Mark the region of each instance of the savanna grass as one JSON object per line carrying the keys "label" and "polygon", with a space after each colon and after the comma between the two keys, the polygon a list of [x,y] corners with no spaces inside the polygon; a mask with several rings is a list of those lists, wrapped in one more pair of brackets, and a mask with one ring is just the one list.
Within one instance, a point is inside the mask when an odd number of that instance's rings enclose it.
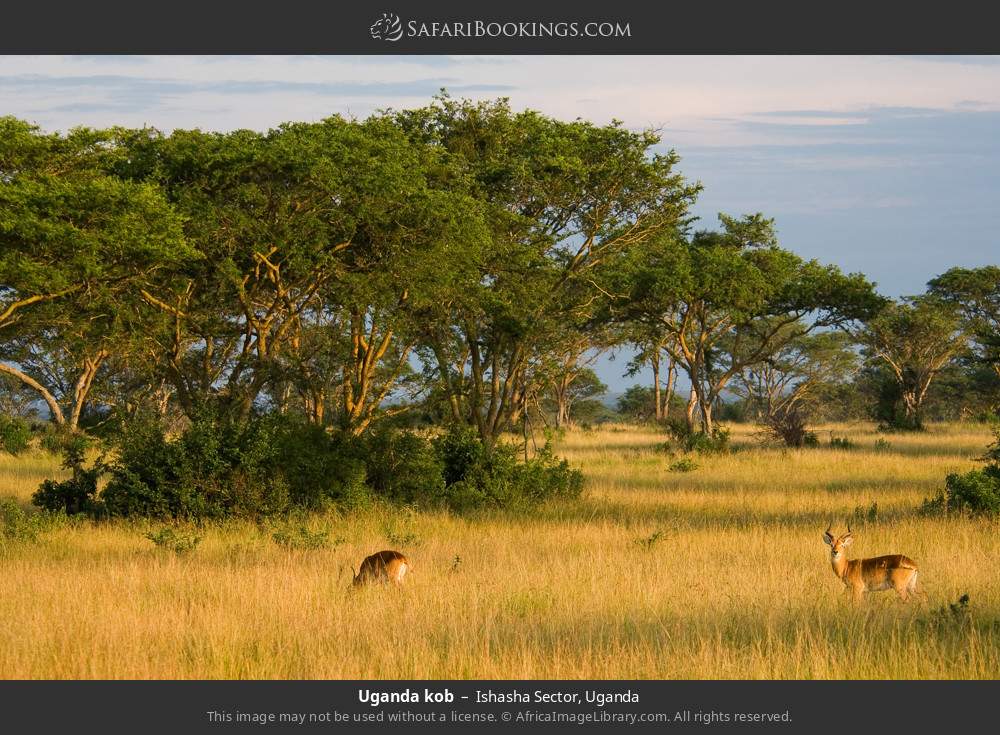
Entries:
{"label": "savanna grass", "polygon": [[[532,514],[463,516],[387,508],[305,520],[343,542],[312,548],[274,543],[275,526],[240,521],[180,530],[203,539],[189,554],[165,554],[145,537],[163,524],[77,522],[52,525],[37,541],[0,546],[0,678],[996,678],[1000,672],[1000,525],[992,521],[919,516],[920,501],[938,491],[948,473],[969,470],[991,439],[985,426],[939,425],[920,435],[882,435],[863,424],[822,427],[818,448],[795,450],[759,447],[750,428],[733,427],[733,454],[699,457],[694,471],[669,472],[679,457],[663,449],[664,436],[650,429],[613,427],[569,433],[556,449],[587,474],[588,490],[580,502],[549,505]],[[849,604],[830,568],[822,533],[831,519],[837,528],[851,518],[856,539],[852,557],[903,552],[918,562],[928,600],[905,606],[888,593],[874,594],[857,610]],[[375,588],[349,594],[351,567],[371,552],[395,546],[390,539],[410,539],[413,570],[403,590]],[[55,457],[35,452],[15,458],[0,455],[0,496],[13,496],[26,505],[42,478],[64,476]],[[963,594],[969,594],[968,615],[940,614]],[[851,449],[830,448],[830,434],[851,439]],[[877,518],[854,513],[877,502]]]}

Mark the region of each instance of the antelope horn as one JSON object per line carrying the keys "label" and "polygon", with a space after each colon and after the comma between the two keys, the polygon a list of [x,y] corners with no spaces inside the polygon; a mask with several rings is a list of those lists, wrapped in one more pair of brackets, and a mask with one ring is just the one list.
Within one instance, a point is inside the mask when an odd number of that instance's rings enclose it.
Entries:
{"label": "antelope horn", "polygon": [[850,523],[848,520],[847,525],[848,535],[851,535],[852,533],[850,525]]}

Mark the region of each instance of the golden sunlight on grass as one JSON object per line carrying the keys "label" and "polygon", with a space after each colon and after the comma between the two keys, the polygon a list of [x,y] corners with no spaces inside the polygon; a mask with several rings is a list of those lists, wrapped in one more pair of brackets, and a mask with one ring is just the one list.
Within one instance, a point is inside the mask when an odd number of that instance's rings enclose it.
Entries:
{"label": "golden sunlight on grass", "polygon": [[[156,547],[143,535],[159,524],[65,522],[34,541],[0,545],[0,677],[17,678],[996,678],[1000,673],[1000,527],[996,522],[922,517],[915,512],[922,500],[941,487],[947,473],[971,469],[991,438],[983,426],[943,425],[914,436],[876,434],[869,425],[837,425],[820,430],[822,447],[798,451],[759,448],[747,428],[734,430],[735,452],[721,457],[695,457],[697,470],[671,473],[672,457],[660,447],[666,438],[648,429],[615,427],[568,433],[557,449],[588,476],[588,491],[580,503],[548,506],[528,516],[490,515],[471,517],[383,510],[352,517],[312,517],[305,522],[343,541],[331,549],[294,551],[273,543],[272,528],[243,521],[183,530],[203,537],[196,549],[182,556]],[[830,568],[822,534],[830,518],[840,527],[851,517],[856,539],[852,557],[904,552],[918,562],[928,602],[903,606],[891,592],[874,594],[859,609],[851,608]],[[347,592],[352,566],[372,551],[397,546],[415,565],[405,588]],[[61,474],[57,460],[39,453],[15,459],[0,455],[0,496],[14,496],[26,504],[41,479]],[[964,592],[972,597],[968,619],[937,612]],[[830,448],[830,433],[854,444],[846,448]]]}

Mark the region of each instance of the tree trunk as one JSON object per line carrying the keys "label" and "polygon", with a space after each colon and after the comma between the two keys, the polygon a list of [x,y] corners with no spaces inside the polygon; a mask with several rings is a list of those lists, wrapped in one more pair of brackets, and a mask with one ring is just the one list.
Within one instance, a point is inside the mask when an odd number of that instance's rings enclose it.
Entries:
{"label": "tree trunk", "polygon": [[658,349],[655,349],[651,355],[650,360],[653,372],[654,394],[654,415],[656,422],[660,422],[664,418],[662,409],[661,396],[660,367],[660,354]]}
{"label": "tree trunk", "polygon": [[713,409],[713,402],[710,400],[699,400],[701,410],[702,426],[703,433],[708,436],[712,436],[714,427],[712,415]]}
{"label": "tree trunk", "polygon": [[695,423],[694,417],[694,413],[698,403],[697,391],[692,383],[686,410],[686,419],[689,432],[693,432]]}
{"label": "tree trunk", "polygon": [[555,384],[556,413],[555,418],[555,428],[561,428],[569,423],[569,406],[568,402],[569,384],[569,379],[565,376],[561,376]]}
{"label": "tree trunk", "polygon": [[49,408],[51,415],[51,420],[59,426],[66,424],[64,415],[58,403],[53,395],[45,387],[29,376],[16,368],[0,362],[0,372],[8,374],[16,378],[39,393]]}
{"label": "tree trunk", "polygon": [[69,426],[74,431],[78,428],[79,420],[84,406],[89,396],[96,375],[108,354],[108,352],[102,349],[92,357],[84,358],[83,369],[74,388],[73,404]]}
{"label": "tree trunk", "polygon": [[673,360],[670,360],[668,366],[668,376],[665,394],[663,401],[662,418],[665,421],[668,417],[669,409],[674,392],[677,373],[677,369]]}

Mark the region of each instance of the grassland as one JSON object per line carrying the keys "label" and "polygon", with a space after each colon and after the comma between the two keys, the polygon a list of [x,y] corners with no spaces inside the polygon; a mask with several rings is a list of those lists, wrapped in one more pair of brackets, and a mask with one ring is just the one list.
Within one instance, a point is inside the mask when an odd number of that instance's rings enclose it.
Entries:
{"label": "grassland", "polygon": [[[204,540],[185,556],[158,548],[143,535],[158,525],[63,523],[32,543],[6,544],[0,553],[0,678],[998,678],[1000,670],[1000,527],[997,522],[923,517],[915,513],[922,499],[939,490],[947,473],[971,468],[991,438],[983,426],[935,426],[922,435],[881,437],[866,425],[825,427],[821,448],[798,451],[758,448],[745,428],[734,431],[738,452],[702,459],[694,472],[670,472],[662,437],[648,430],[612,428],[568,433],[557,449],[588,475],[588,494],[577,504],[547,507],[528,516],[466,517],[400,510],[308,519],[311,528],[327,528],[344,542],[321,550],[290,550],[272,542],[273,528],[240,522],[192,530]],[[830,568],[822,533],[831,517],[840,525],[858,509],[853,557],[902,552],[917,560],[928,602],[903,606],[891,593],[872,594],[860,609],[850,606]],[[389,547],[402,548],[415,565],[405,590],[375,589],[348,595],[349,567],[370,552]],[[55,458],[38,453],[15,459],[0,455],[0,492],[26,503],[41,479],[61,474]],[[968,619],[936,611],[965,592],[971,599]],[[848,450],[827,447],[830,431],[855,443]]]}

